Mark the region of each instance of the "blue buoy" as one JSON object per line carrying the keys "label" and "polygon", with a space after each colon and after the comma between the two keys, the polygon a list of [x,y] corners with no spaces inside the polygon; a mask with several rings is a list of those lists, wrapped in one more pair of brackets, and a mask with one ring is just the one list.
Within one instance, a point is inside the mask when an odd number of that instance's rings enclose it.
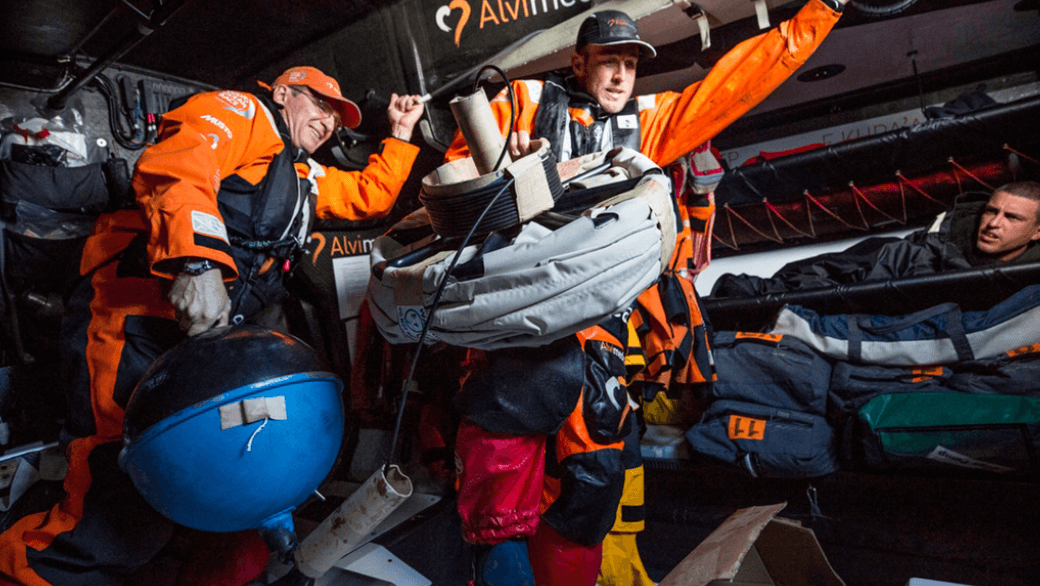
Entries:
{"label": "blue buoy", "polygon": [[312,349],[296,338],[253,325],[214,330],[187,340],[160,357],[143,377],[127,405],[120,463],[146,501],[174,522],[203,531],[226,532],[258,528],[269,542],[272,535],[294,541],[291,512],[317,489],[334,465],[342,442],[344,425],[341,380],[323,368]]}

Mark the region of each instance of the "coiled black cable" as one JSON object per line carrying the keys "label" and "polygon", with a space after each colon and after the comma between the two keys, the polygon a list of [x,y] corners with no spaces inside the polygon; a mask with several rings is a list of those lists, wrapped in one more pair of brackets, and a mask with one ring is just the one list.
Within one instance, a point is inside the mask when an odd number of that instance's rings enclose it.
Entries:
{"label": "coiled black cable", "polygon": [[[425,206],[434,232],[443,237],[461,237],[476,225],[478,216],[482,218],[479,235],[518,225],[520,220],[514,197],[501,199],[497,205],[491,204],[492,199],[498,200],[498,192],[508,179],[502,175],[489,184],[460,194],[442,194],[432,192],[425,187],[419,192],[419,200]],[[478,72],[472,92],[479,91],[480,76],[487,70],[495,70],[505,82],[510,101],[510,121],[504,146],[493,168],[498,169],[507,154],[515,122],[516,103],[512,86],[503,71],[495,65],[486,65]],[[557,172],[555,156],[549,150],[541,159],[544,174],[547,179],[550,193],[554,203],[563,193],[564,189]]]}
{"label": "coiled black cable", "polygon": [[[503,175],[487,185],[462,193],[447,195],[435,195],[427,192],[425,188],[420,191],[419,200],[426,208],[434,232],[443,237],[460,237],[466,234],[476,223],[478,217],[484,216],[478,234],[483,234],[517,225],[521,222],[514,198],[499,198],[497,205],[490,205],[491,201],[508,179]],[[562,196],[564,191],[562,183],[557,172],[555,156],[547,150],[540,159],[552,199],[556,201]]]}
{"label": "coiled black cable", "polygon": [[[495,205],[498,200],[513,184],[513,179],[507,179],[497,192],[493,195],[482,213],[475,221],[456,251],[436,291],[428,314],[420,334],[416,349],[406,378],[402,387],[402,391],[394,428],[387,451],[387,457],[383,469],[384,474],[389,473],[395,451],[396,443],[407,402],[407,394],[431,323],[444,289],[463,251],[481,225],[487,212]],[[499,157],[496,167],[500,164],[507,151],[515,119],[515,104],[513,100],[513,93],[508,79],[502,70],[494,66],[484,66],[478,73],[473,85],[476,90],[481,75],[485,69],[492,68],[496,70],[506,83],[509,90],[511,109],[509,130],[506,137],[506,143]]]}

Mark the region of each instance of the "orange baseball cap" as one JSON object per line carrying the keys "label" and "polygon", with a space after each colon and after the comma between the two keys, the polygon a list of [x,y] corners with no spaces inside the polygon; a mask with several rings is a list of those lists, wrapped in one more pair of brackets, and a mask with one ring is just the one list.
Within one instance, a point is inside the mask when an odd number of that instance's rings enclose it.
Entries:
{"label": "orange baseball cap", "polygon": [[338,82],[315,67],[307,66],[291,67],[284,72],[275,80],[273,85],[283,84],[288,86],[301,85],[309,88],[326,99],[329,103],[339,114],[343,126],[353,129],[361,123],[361,113],[359,107],[352,101],[343,97]]}

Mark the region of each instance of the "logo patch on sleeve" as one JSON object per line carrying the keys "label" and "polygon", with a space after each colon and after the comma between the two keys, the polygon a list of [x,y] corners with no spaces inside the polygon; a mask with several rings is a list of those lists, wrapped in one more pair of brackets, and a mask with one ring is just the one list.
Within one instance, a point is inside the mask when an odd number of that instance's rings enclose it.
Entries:
{"label": "logo patch on sleeve", "polygon": [[256,111],[255,103],[247,95],[240,92],[232,91],[222,91],[217,95],[217,99],[225,104],[225,109],[251,120],[254,116]]}
{"label": "logo patch on sleeve", "polygon": [[219,238],[228,243],[228,241],[225,224],[218,217],[196,210],[191,211],[192,227],[195,233]]}

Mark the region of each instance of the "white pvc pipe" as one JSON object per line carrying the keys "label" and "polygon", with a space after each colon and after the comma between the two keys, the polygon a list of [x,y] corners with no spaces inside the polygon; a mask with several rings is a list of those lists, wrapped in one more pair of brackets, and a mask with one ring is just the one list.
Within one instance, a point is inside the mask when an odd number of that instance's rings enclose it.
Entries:
{"label": "white pvc pipe", "polygon": [[412,494],[413,487],[409,478],[403,474],[398,466],[390,466],[386,475],[381,467],[374,473],[329,516],[304,539],[295,553],[295,561],[298,569],[305,575],[312,578],[319,578],[331,569],[334,564],[359,546],[380,523]]}
{"label": "white pvc pipe", "polygon": [[[492,112],[486,96],[481,89],[468,96],[460,96],[453,99],[449,104],[478,171],[482,175],[496,171],[495,163],[502,154],[505,141],[500,132],[498,124]],[[507,152],[498,168],[502,168],[513,162]]]}

